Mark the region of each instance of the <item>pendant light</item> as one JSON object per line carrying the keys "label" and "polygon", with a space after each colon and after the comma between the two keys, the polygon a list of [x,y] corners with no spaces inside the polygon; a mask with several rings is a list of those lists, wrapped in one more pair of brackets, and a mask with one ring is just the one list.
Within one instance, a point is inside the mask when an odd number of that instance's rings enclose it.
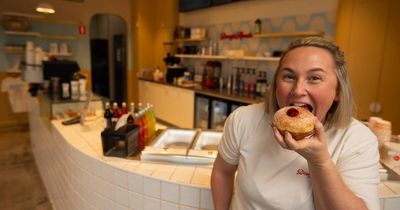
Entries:
{"label": "pendant light", "polygon": [[48,14],[52,14],[55,13],[54,7],[48,3],[42,2],[41,4],[40,2],[36,8],[36,11],[39,12]]}

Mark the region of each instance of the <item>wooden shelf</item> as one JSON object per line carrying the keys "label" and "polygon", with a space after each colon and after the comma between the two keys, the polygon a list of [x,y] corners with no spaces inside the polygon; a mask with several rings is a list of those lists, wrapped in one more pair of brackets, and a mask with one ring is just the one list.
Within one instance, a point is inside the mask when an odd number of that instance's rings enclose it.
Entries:
{"label": "wooden shelf", "polygon": [[40,36],[40,33],[36,32],[28,32],[12,31],[7,31],[3,32],[7,35],[18,36],[27,36],[36,37]]}
{"label": "wooden shelf", "polygon": [[43,39],[47,39],[64,40],[75,40],[76,38],[76,36],[60,35],[54,35],[42,34],[38,32],[29,32],[11,31],[6,31],[4,32],[6,35],[17,36],[26,36],[35,37]]}
{"label": "wooden shelf", "polygon": [[198,38],[194,39],[188,38],[184,38],[186,39],[175,39],[174,41],[170,41],[164,42],[164,45],[172,45],[176,43],[185,42],[199,42],[208,40],[205,38]]}
{"label": "wooden shelf", "polygon": [[62,57],[72,57],[73,56],[72,53],[56,53],[58,54],[45,53],[49,56]]}
{"label": "wooden shelf", "polygon": [[293,37],[310,36],[324,36],[324,32],[314,31],[300,31],[298,32],[279,32],[273,33],[255,34],[252,36],[255,38],[272,38],[289,37]]}
{"label": "wooden shelf", "polygon": [[32,21],[42,22],[53,23],[68,24],[79,25],[80,23],[80,22],[73,20],[56,19],[52,18],[51,19],[46,16],[42,15],[32,14],[27,13],[11,12],[2,12],[2,15],[5,16],[12,16],[26,18]]}
{"label": "wooden shelf", "polygon": [[225,60],[240,60],[259,61],[275,61],[273,62],[279,61],[280,58],[278,57],[266,57],[250,56],[234,57],[230,56],[216,55],[191,55],[181,54],[177,54],[174,56],[181,58],[201,59],[206,59]]}

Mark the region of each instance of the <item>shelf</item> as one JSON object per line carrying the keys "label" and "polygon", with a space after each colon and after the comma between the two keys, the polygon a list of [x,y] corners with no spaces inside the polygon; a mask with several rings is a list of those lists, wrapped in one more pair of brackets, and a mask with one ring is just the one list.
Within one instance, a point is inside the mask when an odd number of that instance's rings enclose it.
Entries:
{"label": "shelf", "polygon": [[185,38],[183,39],[176,39],[173,41],[168,41],[163,43],[166,45],[170,45],[181,42],[199,42],[208,40],[205,38],[194,38],[196,39],[189,38]]}
{"label": "shelf", "polygon": [[249,56],[237,57],[218,55],[191,55],[181,54],[177,54],[174,56],[181,58],[203,59],[207,59],[224,60],[240,60],[259,61],[279,61],[280,58],[278,57],[267,57]]}
{"label": "shelf", "polygon": [[26,36],[39,37],[40,35],[40,33],[36,32],[28,32],[12,31],[7,31],[3,32],[7,35],[20,36]]}
{"label": "shelf", "polygon": [[79,25],[80,23],[80,22],[72,20],[68,20],[58,19],[50,18],[52,19],[47,18],[47,16],[34,14],[25,13],[13,12],[3,12],[2,15],[5,16],[9,16],[20,17],[29,19],[33,21],[42,22],[53,23],[68,24]]}
{"label": "shelf", "polygon": [[[5,47],[4,50],[5,53],[8,54],[19,54],[24,55],[26,53],[24,48],[22,49],[15,48],[15,49]],[[71,57],[74,55],[71,53],[60,53],[54,54],[46,52],[44,53],[48,56],[63,57]]]}
{"label": "shelf", "polygon": [[75,36],[61,35],[52,35],[42,34],[38,32],[29,32],[11,31],[6,31],[4,32],[6,35],[17,36],[26,36],[35,37],[43,39],[48,39],[65,40],[75,40],[76,38]]}
{"label": "shelf", "polygon": [[298,32],[279,32],[273,33],[255,34],[252,36],[255,38],[273,38],[288,37],[292,37],[309,36],[324,36],[324,32],[314,31],[300,31]]}
{"label": "shelf", "polygon": [[47,53],[46,52],[47,56],[62,57],[71,57],[74,55],[71,53],[61,53],[53,54]]}

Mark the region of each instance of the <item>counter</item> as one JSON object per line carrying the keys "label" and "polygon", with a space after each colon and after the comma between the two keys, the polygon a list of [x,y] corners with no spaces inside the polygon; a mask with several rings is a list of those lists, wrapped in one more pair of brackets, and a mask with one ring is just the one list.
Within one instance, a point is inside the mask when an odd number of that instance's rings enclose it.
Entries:
{"label": "counter", "polygon": [[189,86],[179,85],[171,83],[161,82],[153,80],[143,78],[139,78],[139,80],[161,84],[169,86],[176,87],[188,90],[192,90],[196,93],[214,97],[228,100],[247,104],[250,104],[262,102],[265,100],[264,97],[257,95],[254,93],[249,93],[237,91],[229,91],[226,89],[213,89],[200,86]]}
{"label": "counter", "polygon": [[[103,129],[103,119],[89,122],[83,126],[79,124],[68,126],[63,126],[60,120],[52,120],[50,130],[39,117],[39,101],[35,98],[29,98],[31,110],[29,116],[31,141],[34,157],[43,181],[47,189],[51,201],[55,209],[83,209],[87,210],[94,209],[137,209],[141,210],[180,209],[192,210],[197,209],[213,209],[210,185],[211,166],[180,165],[163,163],[146,162],[137,160],[130,160],[103,156],[100,133]],[[380,184],[379,191],[382,210],[396,210],[400,204],[400,182],[385,181]]]}

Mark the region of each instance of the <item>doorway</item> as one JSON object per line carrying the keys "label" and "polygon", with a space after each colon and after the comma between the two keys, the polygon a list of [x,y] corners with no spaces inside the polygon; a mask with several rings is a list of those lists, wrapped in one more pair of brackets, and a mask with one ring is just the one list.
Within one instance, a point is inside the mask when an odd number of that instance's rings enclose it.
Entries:
{"label": "doorway", "polygon": [[127,97],[127,81],[126,77],[127,73],[127,25],[123,18],[116,15],[106,14],[96,14],[91,18],[90,25],[90,44],[92,87],[92,91],[97,94],[119,103],[126,101]]}

